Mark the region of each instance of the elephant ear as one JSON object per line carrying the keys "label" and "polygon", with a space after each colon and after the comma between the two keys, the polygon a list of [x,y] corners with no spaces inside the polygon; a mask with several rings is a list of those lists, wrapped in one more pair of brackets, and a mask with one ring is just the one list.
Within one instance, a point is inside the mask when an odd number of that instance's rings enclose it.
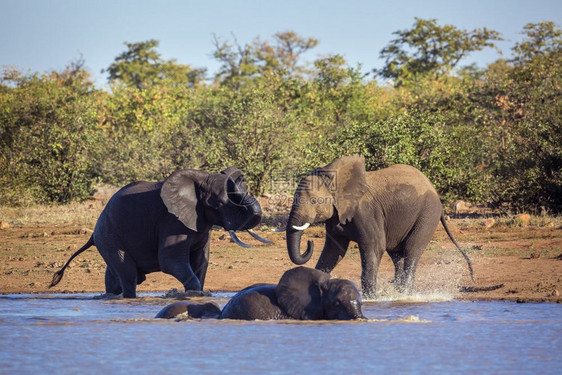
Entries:
{"label": "elephant ear", "polygon": [[178,170],[171,174],[163,183],[160,195],[168,211],[173,214],[188,228],[197,232],[203,229],[204,223],[204,217],[200,201],[201,195],[199,186],[206,180],[209,175],[207,172],[195,170],[183,169],[185,170]]}
{"label": "elephant ear", "polygon": [[276,288],[276,294],[279,305],[291,318],[302,320],[317,320],[325,318],[322,306],[322,294],[330,277],[327,273],[315,269],[304,267],[297,267],[285,272],[281,278]]}
{"label": "elephant ear", "polygon": [[340,158],[335,160],[328,165],[322,168],[325,174],[331,175],[330,185],[328,187],[332,192],[334,196],[334,205],[338,213],[339,223],[344,224],[352,219],[355,214],[359,204],[359,201],[367,190],[366,174],[365,167],[365,161],[364,156],[354,155]]}

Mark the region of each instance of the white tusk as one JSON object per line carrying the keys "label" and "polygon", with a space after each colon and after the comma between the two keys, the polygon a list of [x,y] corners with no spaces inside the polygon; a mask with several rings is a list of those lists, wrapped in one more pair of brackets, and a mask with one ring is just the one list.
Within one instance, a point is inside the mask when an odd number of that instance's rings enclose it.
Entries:
{"label": "white tusk", "polygon": [[306,229],[310,226],[310,223],[305,223],[304,225],[300,226],[294,226],[293,224],[292,228],[300,231],[304,231]]}
{"label": "white tusk", "polygon": [[240,240],[237,236],[234,231],[230,230],[228,232],[232,240],[237,244],[242,247],[248,248],[252,246],[250,245],[245,243]]}
{"label": "white tusk", "polygon": [[254,238],[259,241],[263,243],[270,244],[274,243],[273,242],[260,236],[252,230],[250,229],[248,229],[247,232]]}
{"label": "white tusk", "polygon": [[282,228],[276,228],[270,230],[273,232],[284,232],[286,231],[286,227]]}

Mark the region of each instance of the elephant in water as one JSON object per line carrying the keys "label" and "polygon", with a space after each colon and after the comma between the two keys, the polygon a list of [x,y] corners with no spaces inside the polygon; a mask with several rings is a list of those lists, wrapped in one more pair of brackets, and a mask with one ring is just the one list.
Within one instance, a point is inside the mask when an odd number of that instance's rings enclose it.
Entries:
{"label": "elephant in water", "polygon": [[313,252],[313,244],[310,240],[305,253],[301,255],[300,242],[304,230],[311,224],[325,221],[326,235],[324,247],[315,268],[330,273],[346,253],[351,240],[359,245],[362,269],[361,284],[364,298],[375,297],[377,274],[382,255],[387,251],[393,261],[395,269],[395,284],[398,290],[407,292],[413,285],[416,266],[420,257],[430,241],[440,220],[449,237],[467,261],[471,276],[473,272],[469,258],[456,242],[447,226],[440,198],[431,183],[419,170],[407,165],[398,165],[372,172],[365,172],[365,159],[358,155],[339,158],[323,168],[315,169],[312,173],[301,180],[296,190],[286,230],[288,254],[294,264],[301,265],[309,260]]}
{"label": "elephant in water", "polygon": [[[65,269],[73,258],[93,245],[97,248],[107,265],[105,276],[105,293],[122,294],[126,298],[136,298],[136,286],[144,281],[148,273],[159,271],[172,275],[183,284],[186,291],[202,291],[209,261],[210,232],[214,224],[230,231],[251,229],[260,223],[262,212],[258,201],[247,193],[247,186],[241,173],[236,167],[230,167],[220,173],[212,174],[205,171],[188,169],[178,170],[161,182],[136,182],[123,187],[110,199],[97,221],[93,234],[86,244],[70,257],[66,264],[53,277],[51,288],[61,280]],[[261,238],[252,232],[253,237]]]}
{"label": "elephant in water", "polygon": [[204,319],[215,318],[219,318],[221,311],[219,307],[214,302],[209,302],[201,304],[181,301],[171,304],[163,308],[155,317],[157,319],[171,319],[180,316],[184,316],[187,318]]}
{"label": "elephant in water", "polygon": [[178,315],[187,313],[187,317],[198,318],[217,317],[221,319],[264,320],[296,319],[301,320],[347,320],[364,318],[361,309],[361,299],[360,294],[355,284],[348,280],[340,279],[330,279],[330,275],[321,271],[304,267],[297,267],[285,272],[277,285],[271,284],[258,284],[247,287],[235,294],[218,315],[216,311],[218,307],[212,303],[200,305],[184,302],[174,303],[165,307],[157,314],[155,318],[174,318]]}
{"label": "elephant in water", "polygon": [[313,320],[347,320],[364,318],[361,309],[361,298],[358,289],[351,281],[342,279],[330,279],[330,275],[321,271],[304,267],[297,267],[285,272],[277,285],[269,284],[257,284],[244,289],[234,295],[223,309],[220,316],[221,319],[265,320],[284,319]]}

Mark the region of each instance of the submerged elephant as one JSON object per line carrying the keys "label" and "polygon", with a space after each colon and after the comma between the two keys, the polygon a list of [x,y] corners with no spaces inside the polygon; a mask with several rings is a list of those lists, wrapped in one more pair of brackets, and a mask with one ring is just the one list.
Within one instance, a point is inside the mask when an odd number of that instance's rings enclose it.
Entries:
{"label": "submerged elephant", "polygon": [[300,241],[304,230],[312,223],[325,222],[326,236],[324,247],[315,268],[330,273],[345,255],[350,241],[356,242],[359,247],[362,268],[361,283],[364,298],[374,297],[376,289],[376,278],[381,258],[385,250],[390,255],[395,267],[395,284],[399,291],[408,291],[413,285],[417,262],[430,241],[440,220],[452,242],[466,259],[472,278],[473,272],[470,260],[454,239],[447,226],[441,201],[430,181],[418,170],[410,166],[396,165],[378,171],[366,172],[364,158],[360,156],[350,156],[337,159],[327,166],[317,169],[301,180],[296,190],[286,230],[286,237],[288,253],[292,262],[298,265],[306,263],[313,254],[313,243],[309,240],[305,254],[301,254]]}
{"label": "submerged elephant", "polygon": [[247,193],[247,186],[240,171],[233,166],[220,173],[212,174],[205,171],[185,169],[176,171],[162,182],[136,182],[123,187],[110,199],[97,221],[93,234],[86,244],[71,256],[67,262],[53,277],[51,288],[61,280],[65,269],[73,258],[93,245],[97,248],[107,265],[105,276],[105,293],[122,294],[126,298],[136,298],[136,286],[144,281],[148,273],[159,271],[172,275],[183,284],[185,290],[202,291],[209,261],[210,230],[214,224],[228,230],[245,230],[255,227],[261,221],[261,208],[257,200]]}
{"label": "submerged elephant", "polygon": [[170,304],[163,308],[155,317],[157,319],[170,319],[178,317],[178,315],[188,318],[204,319],[219,318],[221,311],[219,307],[213,302],[209,302],[201,304],[182,301]]}
{"label": "submerged elephant", "polygon": [[364,318],[361,309],[361,299],[359,291],[351,281],[342,279],[330,279],[330,275],[321,271],[304,267],[297,267],[285,272],[277,285],[271,284],[257,284],[244,289],[237,293],[224,307],[220,316],[221,319],[265,320],[284,319],[313,320],[347,320]]}

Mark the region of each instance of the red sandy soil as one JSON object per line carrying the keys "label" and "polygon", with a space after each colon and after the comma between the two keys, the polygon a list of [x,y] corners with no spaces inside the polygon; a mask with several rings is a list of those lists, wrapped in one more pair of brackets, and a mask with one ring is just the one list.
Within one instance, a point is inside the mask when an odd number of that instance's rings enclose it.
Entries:
{"label": "red sandy soil", "polygon": [[[416,291],[421,293],[434,292],[451,294],[460,299],[485,299],[548,302],[561,302],[562,280],[562,231],[560,219],[541,219],[539,224],[515,222],[500,218],[493,221],[482,217],[469,219],[450,219],[449,226],[457,240],[468,252],[474,266],[475,282],[471,281],[465,261],[440,226],[422,257],[416,273]],[[18,220],[5,211],[0,210],[0,275],[0,293],[67,293],[82,292],[103,293],[105,264],[94,247],[78,256],[67,270],[61,282],[52,289],[48,288],[53,275],[75,251],[87,241],[103,203],[95,204],[86,202],[76,211],[79,216],[85,209],[93,219],[86,220],[88,228],[74,218],[53,221],[36,219]],[[286,251],[284,233],[273,233],[264,225],[256,232],[274,241],[274,245],[263,245],[246,234],[239,234],[242,240],[254,246],[249,249],[237,247],[223,231],[212,231],[211,255],[205,289],[212,291],[236,291],[255,283],[276,283],[284,271],[294,266],[290,261]],[[332,276],[349,279],[360,285],[361,264],[357,246],[352,244],[346,256],[335,269]],[[138,291],[167,291],[173,288],[182,289],[181,283],[169,275],[157,272],[147,275],[147,281],[138,287]],[[377,283],[382,295],[392,289],[389,284],[393,277],[393,264],[386,254],[382,260]],[[314,240],[316,252],[307,266],[314,267],[324,240],[324,229],[320,226],[306,230],[304,237]],[[459,290],[494,286],[504,284],[501,288],[491,291],[463,292]],[[270,224],[276,225],[276,220],[270,220]]]}

